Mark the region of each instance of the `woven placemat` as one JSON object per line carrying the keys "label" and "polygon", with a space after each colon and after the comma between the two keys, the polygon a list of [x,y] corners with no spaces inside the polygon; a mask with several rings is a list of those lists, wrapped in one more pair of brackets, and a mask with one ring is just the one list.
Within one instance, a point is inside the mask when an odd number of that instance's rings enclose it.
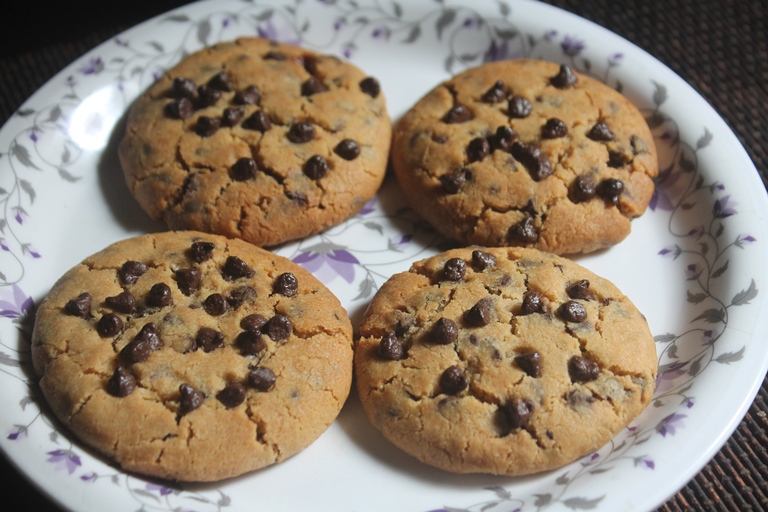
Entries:
{"label": "woven placemat", "polygon": [[[673,70],[696,89],[725,120],[747,150],[764,182],[768,184],[768,101],[768,2],[764,0],[667,0],[663,1],[571,0],[544,0],[607,28],[639,46]],[[44,14],[38,4],[15,2],[3,15],[5,28],[0,31],[0,126],[37,89],[64,67],[105,40],[142,21],[185,2],[169,0],[122,2],[88,2],[71,0],[66,2],[46,3]],[[686,486],[659,509],[665,511],[768,511],[768,380],[765,380],[751,408],[720,452]],[[0,458],[0,477],[7,496],[18,498],[25,508],[38,511],[55,511],[59,510],[5,461]]]}

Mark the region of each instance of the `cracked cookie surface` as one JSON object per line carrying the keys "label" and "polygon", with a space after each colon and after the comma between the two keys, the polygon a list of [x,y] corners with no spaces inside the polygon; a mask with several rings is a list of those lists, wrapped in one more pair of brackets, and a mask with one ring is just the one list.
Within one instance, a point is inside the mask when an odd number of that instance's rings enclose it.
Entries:
{"label": "cracked cookie surface", "polygon": [[522,59],[488,63],[464,72],[441,84],[418,101],[395,126],[392,147],[392,164],[408,203],[441,233],[465,244],[532,247],[558,254],[584,253],[614,245],[630,233],[630,220],[643,214],[655,189],[652,180],[659,171],[654,141],[642,114],[624,96],[604,84],[559,65],[537,60]]}
{"label": "cracked cookie surface", "polygon": [[316,233],[352,217],[373,196],[384,178],[391,137],[391,124],[379,83],[356,67],[333,56],[323,55],[298,47],[256,38],[244,38],[206,48],[185,58],[140,96],[130,109],[125,134],[118,151],[129,189],[142,208],[154,219],[166,223],[171,229],[192,229],[244,239],[259,246],[270,246]]}
{"label": "cracked cookie surface", "polygon": [[521,475],[554,469],[599,449],[646,408],[654,393],[657,364],[655,344],[644,317],[616,286],[570,260],[534,249],[470,247],[452,250],[413,264],[410,270],[393,276],[381,287],[365,314],[354,353],[357,388],[368,419],[392,443],[423,462],[452,472]]}
{"label": "cracked cookie surface", "polygon": [[239,240],[199,232],[183,231],[144,235],[113,244],[70,270],[58,281],[38,308],[32,340],[33,363],[42,391],[57,417],[80,439],[118,463],[123,469],[161,478],[186,481],[216,481],[279,462],[307,447],[334,421],[349,393],[352,376],[352,327],[346,313],[335,296],[311,274],[289,260]]}

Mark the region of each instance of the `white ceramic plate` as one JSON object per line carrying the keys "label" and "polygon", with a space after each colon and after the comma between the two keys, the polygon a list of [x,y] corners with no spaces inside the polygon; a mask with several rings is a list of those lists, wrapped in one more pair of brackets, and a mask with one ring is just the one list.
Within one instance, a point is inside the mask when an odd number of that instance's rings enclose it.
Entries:
{"label": "white ceramic plate", "polygon": [[[101,45],[60,73],[25,103],[0,132],[0,447],[27,476],[64,507],[86,511],[189,510],[252,510],[378,511],[649,510],[661,504],[699,471],[728,438],[752,402],[768,366],[765,289],[768,231],[766,193],[755,169],[735,137],[705,101],[670,70],[628,42],[591,23],[546,5],[527,1],[400,1],[381,0],[229,1],[195,3],[150,20]],[[129,196],[116,156],[116,143],[123,132],[122,117],[131,101],[168,67],[204,45],[242,35],[256,34],[343,56],[380,79],[393,119],[399,118],[419,97],[449,75],[486,60],[524,56],[564,62],[619,89],[646,114],[660,149],[662,171],[652,206],[621,245],[577,261],[615,282],[645,313],[655,336],[661,365],[653,405],[604,449],[557,471],[525,478],[449,474],[423,465],[389,445],[367,422],[354,392],[335,424],[307,450],[279,465],[219,484],[178,486],[125,474],[75,441],[51,419],[40,400],[29,360],[29,337],[35,306],[63,272],[90,254],[121,238],[165,228],[150,221]],[[412,261],[437,253],[444,244],[399,198],[397,186],[390,178],[376,198],[355,218],[323,234],[276,249],[311,270],[339,296],[357,324],[368,301],[389,275],[407,269]]]}

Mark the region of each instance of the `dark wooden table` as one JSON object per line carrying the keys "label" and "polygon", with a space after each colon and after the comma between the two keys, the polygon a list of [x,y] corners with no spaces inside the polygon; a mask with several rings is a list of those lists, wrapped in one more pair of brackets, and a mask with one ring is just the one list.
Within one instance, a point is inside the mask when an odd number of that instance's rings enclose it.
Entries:
{"label": "dark wooden table", "polygon": [[[664,63],[694,87],[728,123],[748,152],[764,182],[768,181],[768,0],[589,0],[545,0],[550,3],[595,22],[636,44]],[[29,96],[64,67],[105,40],[140,22],[186,2],[175,0],[116,2],[71,0],[57,3],[16,2],[5,6],[0,19],[0,126],[4,123]],[[692,481],[659,509],[667,511],[727,511],[768,510],[768,379],[762,386],[746,416],[726,444]],[[0,478],[6,503],[18,500],[27,510],[54,511],[59,510],[0,456]]]}

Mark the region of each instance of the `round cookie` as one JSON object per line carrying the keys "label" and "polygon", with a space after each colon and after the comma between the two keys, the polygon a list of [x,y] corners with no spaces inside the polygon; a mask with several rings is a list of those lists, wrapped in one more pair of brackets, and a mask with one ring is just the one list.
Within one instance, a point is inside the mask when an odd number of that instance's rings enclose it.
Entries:
{"label": "round cookie", "polygon": [[395,127],[392,148],[392,163],[404,194],[410,205],[442,234],[466,244],[493,246],[527,246],[559,254],[584,253],[607,247],[624,239],[630,231],[630,221],[644,212],[652,196],[658,165],[654,142],[643,116],[624,96],[600,82],[553,63],[522,59],[487,63],[464,72],[437,86],[411,108]]}
{"label": "round cookie", "polygon": [[599,449],[641,412],[652,399],[658,365],[654,342],[644,317],[614,285],[568,259],[528,248],[468,248],[452,250],[413,264],[410,270],[393,276],[379,290],[364,316],[355,350],[355,368],[358,391],[368,419],[392,443],[423,462],[457,473],[479,472],[506,475],[522,475],[553,469]]}
{"label": "round cookie", "polygon": [[129,111],[125,136],[119,145],[119,155],[128,186],[139,204],[154,219],[166,223],[171,229],[191,229],[240,238],[260,246],[270,246],[316,233],[354,216],[376,192],[384,178],[391,137],[391,124],[379,83],[356,67],[333,56],[319,54],[305,49],[258,38],[244,38],[206,48],[185,58],[140,96]]}
{"label": "round cookie", "polygon": [[33,363],[43,393],[55,414],[79,439],[111,458],[126,470],[166,479],[189,481],[215,481],[282,461],[308,446],[334,421],[350,391],[352,374],[352,331],[349,319],[336,297],[308,272],[288,260],[244,242],[198,232],[169,232],[139,236],[112,244],[64,274],[38,308],[32,340]]}

